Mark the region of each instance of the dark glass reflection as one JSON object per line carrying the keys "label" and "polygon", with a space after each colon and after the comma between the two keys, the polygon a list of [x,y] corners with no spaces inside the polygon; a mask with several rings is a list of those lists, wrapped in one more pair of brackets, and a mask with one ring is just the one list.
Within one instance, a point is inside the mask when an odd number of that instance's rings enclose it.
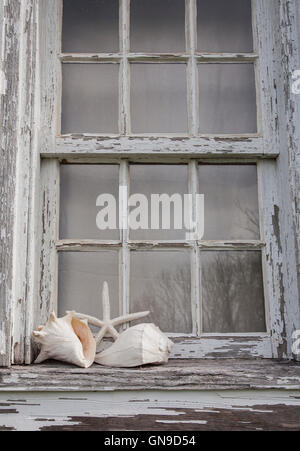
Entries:
{"label": "dark glass reflection", "polygon": [[[190,256],[188,252],[171,252],[160,251],[156,252],[131,252],[131,259],[130,312],[150,310],[152,316],[146,317],[146,322],[153,322],[165,332],[180,333],[192,333],[191,296],[191,283]],[[145,322],[144,318],[141,322]]]}
{"label": "dark glass reflection", "polygon": [[97,53],[118,52],[119,48],[119,0],[64,0],[63,5],[63,17],[62,40],[63,53]]}
{"label": "dark glass reflection", "polygon": [[265,332],[266,330],[261,253],[254,251],[244,252],[240,251],[201,252],[203,297],[203,324],[204,332],[209,333],[244,333]]}

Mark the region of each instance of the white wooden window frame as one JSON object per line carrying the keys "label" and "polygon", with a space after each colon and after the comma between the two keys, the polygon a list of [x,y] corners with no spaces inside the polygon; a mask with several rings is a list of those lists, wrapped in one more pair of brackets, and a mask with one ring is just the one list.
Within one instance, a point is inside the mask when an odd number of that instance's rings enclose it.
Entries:
{"label": "white wooden window frame", "polygon": [[[202,162],[225,163],[257,163],[261,230],[261,242],[202,242],[191,245],[195,268],[200,265],[198,255],[201,248],[220,249],[261,249],[262,253],[268,330],[266,334],[235,334],[201,335],[199,328],[193,331],[196,337],[174,337],[175,345],[174,356],[178,358],[225,357],[289,357],[291,353],[291,333],[299,324],[299,304],[293,300],[296,294],[296,286],[292,281],[296,272],[291,269],[288,274],[283,271],[285,247],[293,247],[292,237],[283,244],[279,233],[280,209],[283,203],[278,191],[278,158],[281,148],[282,131],[278,124],[282,99],[276,84],[280,79],[280,59],[276,32],[284,39],[278,18],[290,14],[280,0],[276,6],[270,0],[252,0],[254,43],[254,52],[250,54],[200,54],[196,53],[197,31],[195,16],[196,0],[186,0],[186,27],[188,47],[187,52],[179,55],[133,54],[129,52],[129,0],[120,0],[121,51],[117,54],[83,55],[62,55],[60,45],[62,0],[25,0],[20,9],[20,22],[26,24],[20,54],[28,55],[20,70],[24,88],[27,82],[35,102],[28,103],[28,94],[21,96],[19,117],[24,118],[25,126],[30,124],[33,129],[32,135],[23,128],[18,141],[29,150],[18,157],[18,171],[28,171],[28,177],[17,179],[16,193],[18,212],[15,229],[14,257],[16,272],[12,289],[12,354],[10,360],[14,363],[31,363],[35,350],[31,337],[32,329],[46,320],[50,311],[57,306],[57,286],[58,252],[66,250],[88,250],[119,246],[119,243],[58,241],[58,232],[60,163],[120,163],[122,184],[128,182],[128,164],[136,162],[181,163],[189,165],[191,186],[195,193],[198,179],[197,164]],[[117,62],[121,65],[120,88],[121,95],[120,114],[120,135],[59,135],[61,87],[61,65],[71,61],[86,62]],[[163,62],[180,61],[188,64],[188,106],[189,136],[134,136],[130,134],[130,90],[128,66],[133,61],[149,61]],[[198,134],[197,79],[197,64],[203,62],[254,62],[257,82],[258,134],[215,136]],[[148,248],[148,243],[127,243],[127,239],[122,236],[122,305],[128,306],[128,246]],[[193,277],[194,315],[200,315],[196,300],[200,290],[199,271],[195,269]],[[283,285],[285,280],[291,281],[286,291],[287,295],[283,298]],[[38,68],[38,72],[27,70],[31,65]],[[178,243],[169,243],[169,247],[177,247]],[[158,247],[167,245],[157,242]],[[27,219],[24,229],[24,214]]]}

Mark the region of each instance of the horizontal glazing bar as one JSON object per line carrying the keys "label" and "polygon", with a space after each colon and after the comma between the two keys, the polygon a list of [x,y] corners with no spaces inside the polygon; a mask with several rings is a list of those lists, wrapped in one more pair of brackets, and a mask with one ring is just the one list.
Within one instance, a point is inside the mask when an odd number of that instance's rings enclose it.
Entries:
{"label": "horizontal glazing bar", "polygon": [[[107,248],[116,249],[122,247],[121,241],[89,240],[60,240],[56,242],[56,249],[59,251],[82,251],[104,249],[109,249]],[[265,244],[263,241],[219,241],[198,241],[197,244],[201,249],[210,250],[251,250],[256,251],[264,248]],[[129,240],[127,243],[128,247],[132,250],[170,249],[193,248],[194,241],[158,241],[160,240],[152,241],[135,241]]]}
{"label": "horizontal glazing bar", "polygon": [[199,157],[203,156],[210,157],[225,157],[232,158],[238,156],[248,158],[252,157],[275,158],[279,155],[271,150],[265,148],[263,138],[255,136],[250,136],[246,137],[233,135],[229,135],[226,137],[209,136],[205,137],[203,136],[194,138],[169,136],[165,137],[149,137],[145,136],[131,137],[94,136],[82,134],[74,134],[72,135],[57,137],[55,149],[51,148],[48,152],[42,152],[42,157],[61,158],[76,156],[99,156],[114,155],[122,158],[135,155],[146,155],[150,157],[154,155],[168,155],[173,156],[180,155]]}
{"label": "horizontal glazing bar", "polygon": [[[65,63],[72,62],[86,62],[90,63],[95,62],[118,62],[125,56],[121,53],[64,53],[59,55],[60,61]],[[134,53],[130,52],[125,55],[132,62],[149,62],[153,61],[158,62],[181,62],[179,61],[187,62],[191,58],[192,54],[186,52],[184,53]],[[230,62],[234,63],[239,62],[254,62],[258,59],[258,55],[255,53],[195,53],[193,56],[200,62]]]}
{"label": "horizontal glazing bar", "polygon": [[71,240],[60,240],[56,242],[56,249],[59,251],[86,251],[91,250],[91,251],[95,250],[96,251],[100,249],[119,249],[122,245],[121,241],[89,240]]}

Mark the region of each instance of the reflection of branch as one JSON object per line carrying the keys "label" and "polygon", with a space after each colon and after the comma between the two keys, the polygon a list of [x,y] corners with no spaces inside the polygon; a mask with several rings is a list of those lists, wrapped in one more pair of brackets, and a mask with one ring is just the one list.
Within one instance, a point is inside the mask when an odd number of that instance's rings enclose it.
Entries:
{"label": "reflection of branch", "polygon": [[[228,333],[265,332],[265,322],[262,275],[260,259],[260,254],[255,252],[228,251],[218,252],[206,252],[203,260],[202,277],[203,307],[203,318],[204,332],[210,333]],[[188,267],[182,265],[176,267],[175,271],[163,271],[153,280],[148,280],[140,297],[133,299],[132,309],[143,309],[151,311],[150,320],[160,327],[165,332],[190,333],[192,328],[191,321],[191,295],[190,272]]]}
{"label": "reflection of branch", "polygon": [[239,225],[236,225],[239,227],[243,230],[249,232],[250,234],[253,238],[257,238],[257,237],[259,233],[259,213],[254,210],[247,207],[241,205],[241,203],[239,199],[235,200],[235,204],[237,208],[241,213],[244,217],[242,217]]}
{"label": "reflection of branch", "polygon": [[248,252],[244,253],[238,252],[225,252],[213,255],[213,259],[208,259],[206,264],[203,269],[204,326],[206,332],[234,333],[235,332],[261,332],[265,331],[261,269],[257,261],[253,261]]}
{"label": "reflection of branch", "polygon": [[154,322],[165,332],[191,333],[191,295],[190,272],[189,267],[178,266],[174,272],[162,271],[160,275],[154,280],[148,281],[143,294],[138,300],[133,300],[134,308],[143,306],[147,306],[147,310],[151,311],[150,320]]}

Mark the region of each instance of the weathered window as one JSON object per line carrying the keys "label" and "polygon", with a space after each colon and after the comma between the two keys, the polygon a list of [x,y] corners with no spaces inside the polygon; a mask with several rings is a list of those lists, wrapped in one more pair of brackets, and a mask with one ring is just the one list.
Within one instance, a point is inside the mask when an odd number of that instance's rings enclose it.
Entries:
{"label": "weathered window", "polygon": [[[37,97],[34,114],[39,133],[34,134],[35,160],[30,163],[30,181],[26,192],[30,203],[28,224],[32,233],[25,246],[20,246],[20,258],[27,262],[26,282],[14,286],[13,362],[32,362],[35,350],[30,338],[33,328],[47,319],[51,310],[56,309],[60,313],[73,309],[97,316],[101,315],[100,289],[104,280],[109,281],[113,315],[145,309],[151,309],[151,319],[172,336],[175,343],[174,357],[184,358],[211,357],[280,357],[289,355],[294,319],[293,300],[285,307],[282,293],[288,277],[289,299],[294,298],[296,278],[282,274],[282,256],[287,244],[279,237],[279,205],[285,204],[278,194],[277,156],[281,153],[283,128],[278,126],[279,106],[285,102],[278,96],[278,83],[282,82],[277,66],[282,63],[274,27],[284,13],[263,0],[40,0],[38,7],[38,47],[39,76],[34,85]],[[129,196],[138,193],[144,195],[192,195],[192,201],[174,215],[175,199],[169,207],[171,214],[170,227],[151,227],[152,205],[148,204],[147,228],[129,227],[132,213],[137,206]],[[107,192],[116,202],[113,227],[103,230],[98,227],[99,214],[105,206],[99,196]],[[195,235],[188,234],[177,224],[186,220],[192,223],[198,214],[197,194],[204,194],[204,235],[199,221]],[[17,246],[25,236],[20,219]],[[292,248],[292,237],[287,241]]]}
{"label": "weathered window", "polygon": [[[91,164],[89,152],[78,164],[62,164],[59,171],[60,184],[58,290],[58,312],[73,309],[98,316],[100,312],[99,293],[102,282],[107,279],[111,284],[114,314],[127,313],[147,309],[151,310],[151,320],[160,326],[163,331],[180,336],[200,337],[204,334],[266,333],[269,326],[266,322],[261,250],[264,245],[260,232],[257,169],[255,164],[221,164],[217,161],[206,164],[191,158],[179,164],[148,157],[146,164],[133,158],[106,164]],[[99,1],[73,2],[64,0],[62,12],[62,94],[61,133],[102,135],[195,136],[202,134],[248,135],[257,133],[257,101],[251,18],[251,1],[240,2],[232,1],[224,8],[220,2],[199,2],[138,0],[121,3],[121,17],[115,2]],[[199,224],[194,237],[189,237],[184,227],[186,217],[194,221],[197,194],[204,194],[204,235],[200,235]],[[105,192],[114,197],[110,229],[101,230],[97,223],[97,216],[105,205],[98,199]],[[167,203],[158,204],[156,214],[169,209],[169,225],[160,218],[154,225],[151,195],[168,196]],[[143,195],[149,200],[144,217],[137,213],[132,224],[131,212],[141,204],[128,196],[136,194]],[[191,193],[195,201],[176,210],[176,196],[183,198]],[[212,58],[199,52],[216,52]],[[250,52],[240,57],[232,52]],[[120,49],[116,44],[116,35],[120,37]],[[119,34],[115,25],[120,18]],[[118,209],[121,201],[123,210]]]}

